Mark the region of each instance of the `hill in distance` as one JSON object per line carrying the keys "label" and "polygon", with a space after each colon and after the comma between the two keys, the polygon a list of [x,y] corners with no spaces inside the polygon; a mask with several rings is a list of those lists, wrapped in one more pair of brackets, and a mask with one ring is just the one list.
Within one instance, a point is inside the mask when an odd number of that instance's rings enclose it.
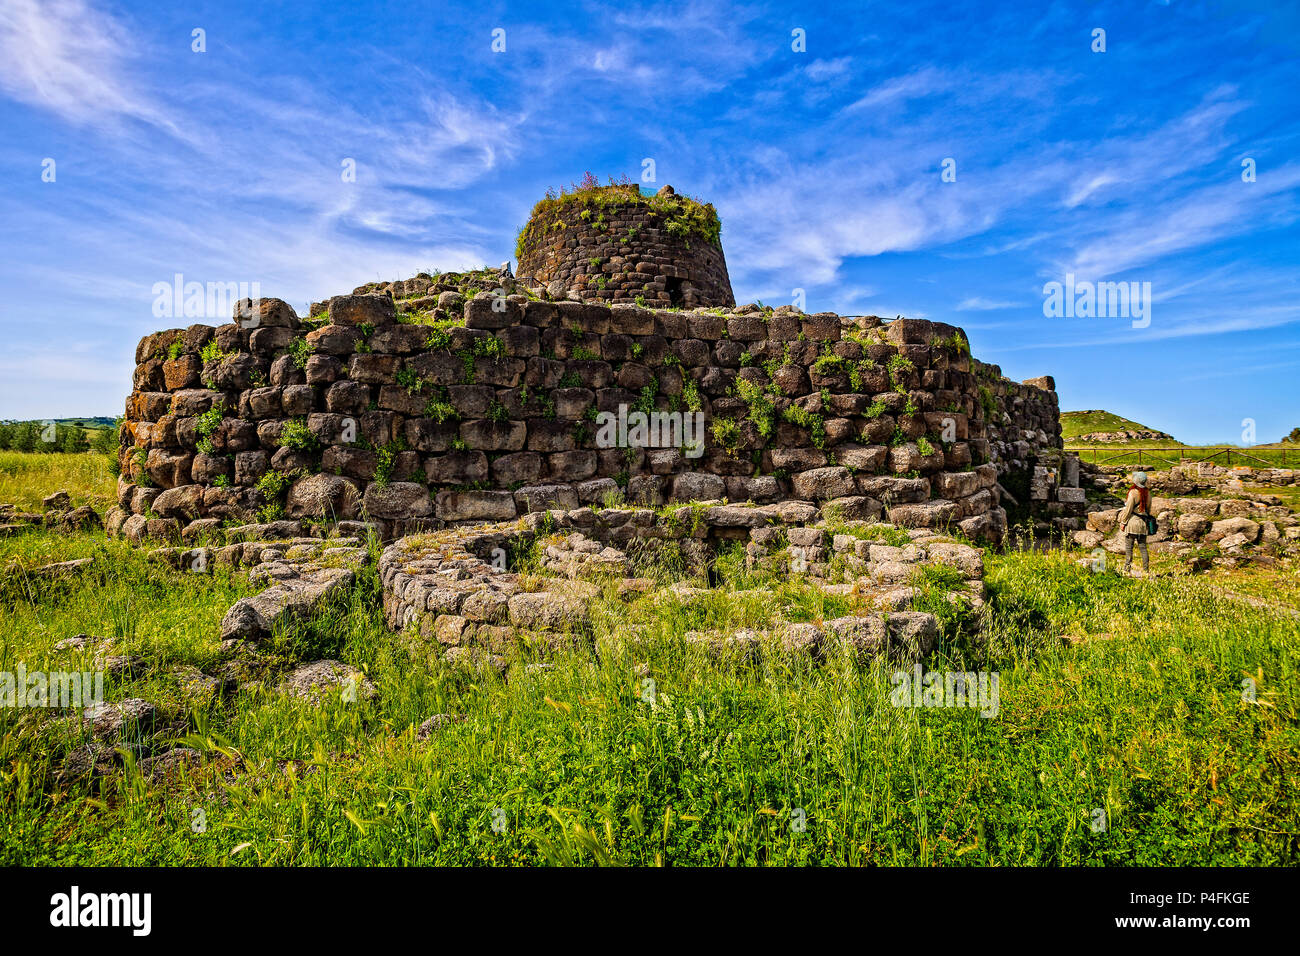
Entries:
{"label": "hill in distance", "polygon": [[[33,420],[44,422],[53,420],[54,424],[80,427],[87,430],[113,427],[116,420],[113,416],[89,416],[87,417],[49,419],[42,418]],[[20,420],[7,420],[12,423]]]}
{"label": "hill in distance", "polygon": [[[1104,410],[1063,411],[1060,416],[1063,438],[1067,444],[1078,441],[1081,436],[1098,432],[1105,433],[1124,431],[1147,432],[1159,435],[1165,434],[1154,428]],[[1172,444],[1180,444],[1171,438],[1166,436],[1162,441]]]}

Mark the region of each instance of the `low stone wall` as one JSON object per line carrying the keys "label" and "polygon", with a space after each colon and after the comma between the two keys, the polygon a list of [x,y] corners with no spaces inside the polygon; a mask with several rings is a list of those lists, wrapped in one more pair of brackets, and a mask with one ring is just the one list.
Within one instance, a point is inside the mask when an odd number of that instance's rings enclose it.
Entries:
{"label": "low stone wall", "polygon": [[[921,320],[842,317],[747,305],[728,310],[666,311],[480,292],[467,299],[426,276],[388,287],[399,294],[347,294],[320,304],[305,321],[280,299],[241,304],[235,323],[158,332],[142,339],[122,437],[118,506],[105,517],[110,534],[168,537],[234,523],[291,519],[309,524],[370,521],[385,539],[459,522],[506,520],[528,512],[622,499],[655,506],[671,500],[836,501],[849,512],[918,527],[956,526],[972,537],[999,538],[1005,526],[998,483],[1061,445],[1051,378],[1016,384],[971,359],[960,328]],[[644,442],[619,442],[616,421],[634,425],[637,412],[700,428]]]}
{"label": "low stone wall", "polygon": [[[859,612],[818,625],[773,620],[771,628],[736,633],[719,631],[690,632],[683,637],[712,655],[735,653],[752,658],[771,650],[819,655],[838,645],[851,650],[860,661],[881,653],[909,661],[930,653],[939,633],[934,615],[913,608],[915,577],[921,564],[943,565],[958,572],[962,581],[946,598],[974,611],[984,606],[983,565],[981,551],[927,531],[844,521],[832,510],[829,524],[823,511],[802,503],[786,502],[774,505],[688,506],[663,515],[647,509],[583,509],[532,514],[522,521],[440,531],[404,538],[386,548],[379,563],[387,625],[393,629],[410,629],[441,647],[449,659],[504,668],[511,651],[520,641],[540,649],[580,645],[592,635],[591,604],[604,590],[600,584],[615,583],[623,600],[634,600],[656,589],[654,580],[634,576],[637,545],[669,544],[690,552],[689,544],[712,546],[728,541],[745,541],[747,560],[755,565],[778,561],[778,567],[839,598],[852,598]],[[678,583],[658,592],[662,598],[686,603],[709,595],[709,590]],[[514,554],[539,549],[544,575],[515,573]],[[863,536],[884,532],[902,537],[897,546]]]}

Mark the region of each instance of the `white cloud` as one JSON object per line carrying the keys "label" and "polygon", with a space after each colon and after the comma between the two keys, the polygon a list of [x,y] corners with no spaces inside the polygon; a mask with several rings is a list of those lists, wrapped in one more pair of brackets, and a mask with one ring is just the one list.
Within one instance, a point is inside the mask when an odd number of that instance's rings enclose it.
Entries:
{"label": "white cloud", "polygon": [[954,87],[956,80],[949,72],[931,67],[925,67],[903,76],[891,78],[875,86],[864,95],[845,108],[845,113],[869,110],[876,110],[901,106],[912,100],[925,98],[949,91]]}
{"label": "white cloud", "polygon": [[1258,183],[1245,183],[1228,175],[1223,182],[1192,190],[1182,196],[1155,208],[1134,205],[1108,216],[1087,233],[1086,239],[1060,271],[1071,271],[1081,277],[1095,280],[1145,266],[1168,256],[1237,235],[1254,231],[1271,220],[1278,224],[1293,223],[1300,215],[1300,205],[1294,192],[1300,184],[1300,165],[1290,165],[1277,169]]}
{"label": "white cloud", "polygon": [[128,77],[124,63],[135,39],[123,23],[80,0],[6,0],[0,7],[0,90],[13,99],[48,110],[73,123],[97,125],[112,123],[124,117],[139,120],[177,132],[174,125],[148,96],[139,91]]}
{"label": "white cloud", "polygon": [[844,77],[848,74],[850,65],[853,60],[849,57],[840,57],[832,59],[816,59],[804,69],[805,75],[814,82],[823,82]]}
{"label": "white cloud", "polygon": [[965,299],[954,308],[958,311],[990,311],[1022,307],[1023,303],[1008,301],[995,300],[980,296],[973,296]]}

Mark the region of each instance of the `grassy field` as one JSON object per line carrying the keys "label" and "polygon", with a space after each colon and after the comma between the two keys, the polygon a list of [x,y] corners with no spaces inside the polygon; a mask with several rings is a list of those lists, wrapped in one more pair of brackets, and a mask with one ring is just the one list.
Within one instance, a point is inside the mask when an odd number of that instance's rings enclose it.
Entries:
{"label": "grassy field", "polygon": [[0,451],[0,503],[17,505],[22,508],[39,511],[43,498],[58,490],[68,491],[76,505],[90,504],[102,513],[115,502],[117,480],[111,469],[112,461],[108,456],[92,452],[73,454],[37,454],[14,451]]}
{"label": "grassy field", "polygon": [[[1246,466],[1253,468],[1277,467],[1300,468],[1300,445],[1284,444],[1245,447],[1225,445],[1201,446],[1186,446],[1173,442],[1088,443],[1073,442],[1067,439],[1064,445],[1067,451],[1077,452],[1082,460],[1105,465],[1148,465],[1163,469],[1204,459],[1224,467]],[[1231,454],[1224,454],[1226,448]]]}
{"label": "grassy field", "polygon": [[[347,602],[310,626],[275,635],[267,649],[266,688],[297,661],[334,656],[362,669],[379,689],[375,698],[310,705],[267,691],[243,691],[230,703],[183,717],[206,762],[187,776],[148,783],[133,766],[98,783],[59,784],[53,777],[78,736],[51,711],[0,709],[0,864],[745,864],[958,865],[1295,864],[1300,853],[1300,728],[1297,724],[1300,620],[1226,599],[1202,579],[1170,576],[1140,582],[1089,572],[1057,553],[990,557],[990,618],[978,637],[951,614],[930,670],[989,670],[1000,674],[1000,705],[991,719],[970,710],[891,706],[891,666],[767,658],[761,665],[707,659],[681,639],[687,628],[758,623],[775,601],[791,621],[842,613],[817,592],[773,581],[768,595],[733,595],[762,585],[733,560],[723,562],[723,592],[701,607],[644,598],[629,606],[608,595],[594,609],[599,655],[587,649],[552,656],[549,670],[513,666],[508,679],[446,667],[421,641],[383,630],[375,576],[364,576]],[[211,665],[217,653],[217,623],[231,602],[249,589],[239,578],[175,573],[97,535],[58,537],[41,532],[0,541],[0,670],[67,667],[51,645],[76,632],[114,635],[151,663],[142,676],[108,683],[109,699],[138,695],[179,712],[181,699],[167,669],[176,664]],[[94,570],[76,585],[35,587],[22,569],[56,556],[93,556]],[[413,728],[435,712],[465,717],[419,742]],[[1243,700],[1242,680],[1256,681],[1256,700]],[[646,701],[645,666],[655,683],[654,703]],[[1098,811],[1107,814],[1104,833],[1090,826]]]}
{"label": "grassy field", "polygon": [[1139,430],[1159,430],[1102,410],[1062,412],[1060,416],[1062,435],[1066,450],[1078,452],[1083,460],[1108,465],[1152,465],[1165,469],[1182,461],[1209,459],[1222,466],[1275,467],[1300,467],[1300,446],[1293,443],[1275,443],[1251,446],[1223,445],[1186,445],[1174,439],[1117,443],[1083,442],[1076,440],[1082,435],[1098,431]]}

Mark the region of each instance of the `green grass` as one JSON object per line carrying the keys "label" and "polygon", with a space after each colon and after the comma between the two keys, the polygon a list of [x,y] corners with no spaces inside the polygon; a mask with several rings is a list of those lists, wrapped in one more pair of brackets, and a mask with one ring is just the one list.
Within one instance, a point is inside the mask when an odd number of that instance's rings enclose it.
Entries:
{"label": "green grass", "polygon": [[[697,602],[645,597],[628,606],[609,596],[592,603],[599,656],[584,648],[552,656],[550,669],[527,670],[533,652],[523,647],[508,679],[448,667],[421,641],[382,629],[375,577],[364,575],[348,602],[311,625],[274,636],[267,654],[266,687],[296,661],[333,655],[365,671],[380,691],[374,699],[313,706],[268,693],[244,692],[232,704],[185,718],[208,762],[180,782],[147,784],[132,770],[96,784],[58,785],[53,778],[71,734],[37,732],[45,712],[0,709],[0,864],[468,864],[1225,865],[1294,865],[1297,859],[1300,621],[1225,601],[1195,577],[1134,581],[1090,573],[1060,555],[1016,554],[989,559],[990,628],[980,641],[950,622],[929,669],[989,669],[1000,673],[1000,711],[990,720],[969,711],[891,707],[890,666],[767,656],[761,664],[709,658],[682,639],[689,628],[761,625],[777,608],[791,621],[839,615],[851,599],[829,600],[801,585],[748,574],[733,555],[722,560],[723,591]],[[0,602],[0,668],[55,666],[49,646],[72,633],[115,631],[153,666],[138,679],[107,682],[110,699],[136,695],[176,707],[168,665],[212,663],[223,610],[248,588],[239,579],[180,574],[91,534],[60,539],[43,533],[46,552],[103,553],[81,586],[38,591],[7,587]],[[412,728],[436,712],[465,716],[424,743],[415,741]],[[3,542],[0,563],[30,561],[31,536]],[[1257,703],[1243,702],[1240,683],[1248,673],[1258,680]],[[1094,834],[1088,823],[1095,808],[1108,811],[1108,831]],[[807,815],[805,832],[790,827],[796,809]],[[196,809],[207,815],[204,833],[192,829]],[[648,703],[645,667],[654,683],[654,704]],[[1061,636],[1099,636],[1066,645]]]}
{"label": "green grass", "polygon": [[43,498],[58,490],[68,491],[75,505],[90,504],[101,514],[116,501],[116,477],[112,470],[113,460],[105,455],[93,452],[70,454],[42,454],[13,451],[0,451],[0,503],[16,505],[22,508],[39,511]]}
{"label": "green grass", "polygon": [[[1140,423],[1103,410],[1088,410],[1086,411],[1065,411],[1060,413],[1060,419],[1063,439],[1068,443],[1072,439],[1084,434],[1101,431],[1106,432],[1122,430],[1142,430],[1161,431]],[[1166,444],[1178,444],[1171,441]]]}
{"label": "green grass", "polygon": [[[1253,468],[1279,467],[1300,468],[1300,446],[1253,446],[1243,447],[1225,444],[1206,446],[1183,446],[1176,442],[1083,443],[1066,440],[1066,451],[1077,452],[1082,460],[1105,465],[1125,465],[1136,464],[1151,465],[1163,470],[1183,462],[1189,464],[1199,460],[1208,460],[1223,467],[1247,466]],[[1231,454],[1224,454],[1226,448]]]}
{"label": "green grass", "polygon": [[[1153,465],[1163,468],[1178,464],[1181,460],[1194,461],[1216,455],[1212,460],[1221,466],[1278,467],[1300,467],[1300,445],[1283,443],[1243,446],[1226,443],[1214,445],[1186,445],[1174,439],[1137,441],[1121,443],[1082,442],[1077,440],[1082,435],[1099,431],[1138,430],[1159,430],[1105,411],[1063,411],[1060,416],[1062,435],[1066,450],[1077,452],[1086,461],[1112,465]],[[1221,454],[1226,449],[1231,450],[1231,455]]]}

